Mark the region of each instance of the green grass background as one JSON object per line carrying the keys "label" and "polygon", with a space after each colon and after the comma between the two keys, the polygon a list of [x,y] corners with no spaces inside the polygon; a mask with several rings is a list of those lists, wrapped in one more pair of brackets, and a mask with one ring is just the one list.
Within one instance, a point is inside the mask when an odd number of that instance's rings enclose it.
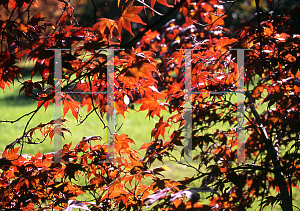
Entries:
{"label": "green grass background", "polygon": [[[136,143],[130,146],[137,151],[143,144],[151,141],[151,131],[155,125],[155,121],[159,121],[157,116],[154,120],[147,118],[146,119],[147,111],[136,112],[140,107],[136,105],[134,110],[130,110],[130,113],[125,112],[125,121],[122,115],[117,114],[115,121],[120,126],[123,122],[123,125],[118,133],[125,133],[132,139]],[[26,100],[24,94],[18,95],[20,87],[19,83],[16,83],[13,89],[11,86],[11,92],[7,86],[4,93],[0,89],[0,120],[15,120],[26,113],[28,113],[37,108],[37,102],[34,102],[30,99]],[[70,120],[70,123],[65,123],[66,127],[72,132],[72,136],[66,133],[65,140],[63,140],[63,144],[73,142],[72,146],[74,147],[84,136],[99,135],[106,141],[106,130],[103,130],[103,125],[95,114],[91,115],[84,123],[78,126],[74,117],[73,117],[70,112],[66,115],[66,119]],[[6,146],[11,143],[23,134],[24,128],[30,116],[30,115],[13,124],[9,123],[0,123],[0,151],[3,152]],[[152,166],[154,167],[163,165],[168,167],[172,170],[163,173],[166,178],[170,178],[176,180],[180,180],[192,176],[195,172],[185,166],[177,164],[173,162],[166,162],[163,164],[157,162]],[[37,126],[40,122],[44,123],[48,122],[54,118],[54,108],[53,104],[50,104],[46,112],[44,108],[43,108],[37,113],[29,124],[28,129]],[[54,142],[50,143],[49,137],[45,142],[38,145],[24,145],[22,154],[30,154],[34,155],[42,149],[42,153],[54,152]],[[293,193],[295,206],[300,207],[300,195],[298,189],[294,189]],[[263,210],[281,210],[278,205],[273,208],[268,207]],[[87,109],[85,106],[81,111],[83,118],[87,113]],[[256,202],[250,210],[258,210],[257,207],[260,202]],[[141,156],[145,155],[145,150],[140,150]],[[163,112],[164,117],[170,117],[167,113]],[[25,80],[31,77],[25,74],[24,76]],[[195,187],[200,184],[200,182],[194,182]],[[25,67],[30,68],[30,64],[26,63]],[[218,128],[222,128],[222,125],[217,125]],[[261,110],[263,110],[266,106],[264,104]],[[32,79],[37,81],[37,76]],[[179,152],[174,154],[179,157]]]}

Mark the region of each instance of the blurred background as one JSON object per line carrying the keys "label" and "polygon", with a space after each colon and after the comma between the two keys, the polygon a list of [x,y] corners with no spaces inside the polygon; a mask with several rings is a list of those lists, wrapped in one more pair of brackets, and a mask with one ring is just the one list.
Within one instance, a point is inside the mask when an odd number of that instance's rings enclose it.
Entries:
{"label": "blurred background", "polygon": [[[118,0],[70,0],[69,3],[74,9],[73,14],[79,25],[87,26],[91,27],[95,23],[99,21],[98,18],[105,18],[117,20],[122,14],[122,8],[125,1],[120,0],[120,5],[118,8]],[[225,19],[225,27],[233,32],[235,27],[244,22],[254,17],[256,10],[255,0],[239,0],[232,5],[232,3],[221,3],[227,11],[227,16]],[[35,5],[31,5],[31,15],[35,15],[39,13],[44,17],[46,22],[56,22],[59,18],[63,10],[62,10],[65,4],[64,0],[59,1],[57,0],[40,0],[35,2]],[[272,15],[278,15],[282,14],[282,8],[289,10],[297,5],[298,0],[260,0],[260,10],[264,12],[268,11],[272,11],[279,1],[280,5]],[[160,27],[170,20],[175,19],[177,24],[180,24],[184,22],[184,18],[182,14],[177,11],[159,24],[155,26],[153,30],[160,30]],[[153,16],[151,10],[146,9],[140,13],[141,19],[146,23],[152,23],[160,17],[157,15]],[[154,9],[162,14],[164,14],[172,8],[167,7],[156,2]],[[20,20],[22,22],[27,21],[28,14],[21,11],[17,9],[17,10],[11,19],[14,20],[18,14],[22,14]],[[1,6],[0,9],[0,20],[5,20],[9,15],[8,11]],[[122,30],[123,35],[122,43],[125,43],[133,37],[128,31]],[[132,26],[133,33],[136,34],[144,25],[133,23]],[[137,6],[142,6],[142,4],[135,0],[134,5]],[[12,6],[8,4],[8,10],[12,12]],[[127,5],[130,2],[125,2],[125,9]],[[150,5],[148,0],[144,2]],[[171,4],[171,0],[166,1]],[[96,13],[96,19],[93,17]]]}

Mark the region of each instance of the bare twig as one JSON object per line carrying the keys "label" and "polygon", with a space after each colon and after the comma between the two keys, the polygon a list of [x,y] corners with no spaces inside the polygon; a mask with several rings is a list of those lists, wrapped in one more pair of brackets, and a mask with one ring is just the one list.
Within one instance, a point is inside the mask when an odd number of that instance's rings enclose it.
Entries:
{"label": "bare twig", "polygon": [[27,116],[28,116],[33,113],[37,111],[37,109],[35,110],[30,112],[26,114],[25,114],[17,119],[15,120],[0,120],[0,123],[12,123],[12,124],[18,121]]}
{"label": "bare twig", "polygon": [[[102,123],[104,127],[103,129],[105,129],[107,126],[104,121],[100,116],[97,111],[94,103],[93,100],[92,93],[90,96],[93,108],[93,109],[98,117]],[[92,89],[92,87],[90,77],[88,77],[90,88],[91,91]]]}
{"label": "bare twig", "polygon": [[97,19],[97,8],[94,2],[94,0],[91,0],[94,8],[94,15],[93,20],[94,18],[94,23],[96,23]]}
{"label": "bare twig", "polygon": [[142,4],[149,9],[155,13],[160,16],[162,16],[164,15],[160,13],[148,5],[142,0],[137,0],[138,2]]}

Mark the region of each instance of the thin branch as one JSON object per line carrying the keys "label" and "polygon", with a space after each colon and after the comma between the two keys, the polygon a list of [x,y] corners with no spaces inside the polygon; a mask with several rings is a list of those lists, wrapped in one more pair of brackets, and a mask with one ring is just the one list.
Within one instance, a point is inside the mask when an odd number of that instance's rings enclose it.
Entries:
{"label": "thin branch", "polygon": [[[91,76],[93,73],[97,73],[93,70],[89,71],[88,71],[82,75],[80,75],[74,79],[70,82],[68,82],[66,86],[63,88],[65,89],[67,88],[76,81],[79,80],[80,82],[80,79],[87,76]],[[90,64],[90,62],[96,57],[94,56],[98,54],[96,51],[95,54],[94,54],[90,57],[88,61],[84,62],[83,61],[83,65],[77,69],[82,69],[86,67],[86,66]],[[104,65],[107,61],[106,59],[105,61],[104,61],[98,65],[100,66]]]}
{"label": "thin branch", "polygon": [[79,121],[79,123],[75,126],[78,126],[84,123],[85,121],[88,117],[89,116],[98,108],[94,108],[96,109],[93,109],[86,115],[84,119]]}
{"label": "thin branch", "polygon": [[[25,114],[17,119],[15,120],[0,120],[0,123],[12,123],[12,124],[19,121],[20,120],[25,117],[28,116],[33,113],[38,111],[40,108],[39,106],[38,108],[26,114]],[[49,96],[53,95],[52,94],[46,97],[45,98],[45,99],[50,98],[52,98]],[[46,102],[44,102],[40,105],[42,105]],[[37,98],[32,98],[35,99]]]}
{"label": "thin branch", "polygon": [[[17,7],[18,6],[15,6],[10,15],[10,16],[6,22],[9,23]],[[6,25],[4,25],[6,26],[2,28],[1,35],[4,31],[4,30],[14,23],[14,22]]]}
{"label": "thin branch", "polygon": [[208,33],[211,29],[215,22],[216,22],[221,18],[227,14],[227,13],[231,8],[237,1],[237,0],[230,2],[232,3],[229,7],[224,13],[225,14],[220,15],[214,14],[212,14],[218,16],[218,18],[216,20],[209,24],[204,24],[198,23],[194,21],[191,21],[198,25],[205,27],[206,26],[210,26],[205,35],[205,37],[206,37]]}
{"label": "thin branch", "polygon": [[[97,111],[95,105],[93,101],[92,94],[90,96],[93,108],[96,114],[104,126],[103,130],[104,129],[107,127],[107,126],[104,121],[100,116]],[[88,78],[89,83],[90,87],[91,92],[92,90],[92,86],[91,81],[89,76]]]}
{"label": "thin branch", "polygon": [[[28,126],[32,119],[38,111],[43,105],[45,102],[45,101],[34,111],[29,113],[33,113],[27,122],[25,127],[23,131],[23,135],[15,140],[14,142],[9,145],[6,146],[6,148],[14,147],[15,144],[20,143],[21,139],[26,138],[24,137],[28,138],[27,133],[26,135],[26,130]],[[21,142],[21,150],[19,156],[16,158],[9,161],[14,161],[19,159],[22,155],[23,148],[24,144],[24,142]]]}
{"label": "thin branch", "polygon": [[0,120],[0,123],[12,123],[12,124],[27,116],[28,116],[34,112],[38,111],[36,110],[38,109],[35,110],[30,112],[26,114],[25,114],[17,119],[15,120]]}
{"label": "thin branch", "polygon": [[91,0],[94,8],[94,15],[93,20],[94,18],[94,25],[96,23],[97,19],[97,8],[94,2],[94,0]]}
{"label": "thin branch", "polygon": [[160,16],[162,16],[164,15],[160,13],[148,5],[142,0],[137,0],[138,2],[142,4],[149,9],[155,13]]}

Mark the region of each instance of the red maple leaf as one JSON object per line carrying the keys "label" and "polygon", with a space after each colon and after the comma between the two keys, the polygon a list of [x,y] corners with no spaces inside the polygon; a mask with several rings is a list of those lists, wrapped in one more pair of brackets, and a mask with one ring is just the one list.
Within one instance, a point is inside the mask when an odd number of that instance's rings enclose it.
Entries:
{"label": "red maple leaf", "polygon": [[182,61],[185,57],[185,51],[181,49],[180,48],[179,52],[175,52],[173,53],[171,58],[173,58],[167,62],[166,65],[166,66],[173,62],[174,62],[179,66],[177,67],[181,67],[182,65],[182,63],[181,65]]}
{"label": "red maple leaf", "polygon": [[158,101],[156,97],[156,92],[153,92],[153,95],[151,95],[146,92],[145,95],[145,97],[137,101],[136,103],[142,103],[141,107],[140,107],[139,111],[142,111],[148,109],[148,113],[146,117],[150,115],[152,117],[154,117],[156,114],[159,118],[160,117],[160,113],[162,109],[165,110],[167,110],[166,109],[163,104]]}
{"label": "red maple leaf", "polygon": [[168,7],[173,7],[173,6],[168,4],[166,0],[151,0],[151,7],[154,8],[155,3],[158,2],[160,4],[164,5]]}
{"label": "red maple leaf", "polygon": [[101,18],[99,22],[95,24],[94,25],[92,29],[93,29],[94,32],[96,29],[100,29],[99,30],[103,35],[105,32],[106,27],[109,31],[111,36],[113,36],[113,32],[114,28],[117,28],[117,25],[115,20],[105,18]]}
{"label": "red maple leaf", "polygon": [[115,107],[119,114],[121,114],[124,118],[125,120],[125,116],[124,112],[126,112],[124,111],[129,112],[126,107],[126,104],[121,100],[117,100],[119,101],[115,102]]}
{"label": "red maple leaf", "polygon": [[[76,119],[78,123],[78,110],[80,106],[80,103],[76,101],[75,101],[68,95],[65,96],[67,97],[63,97],[63,118],[64,118],[66,114],[67,114],[70,109],[73,115]],[[67,100],[68,99],[70,100]]]}
{"label": "red maple leaf", "polygon": [[137,14],[140,13],[143,8],[142,6],[132,6],[133,2],[132,0],[132,2],[124,11],[121,18],[118,21],[118,31],[120,36],[122,28],[126,29],[128,31],[133,35],[134,35],[131,29],[131,22],[140,23],[144,25],[146,25]]}
{"label": "red maple leaf", "polygon": [[170,126],[167,122],[163,121],[163,117],[161,117],[158,123],[156,123],[155,127],[152,131],[151,133],[151,137],[154,137],[156,141],[157,140],[158,140],[159,135],[162,135],[163,139],[166,139],[164,138],[165,132],[165,128]]}

